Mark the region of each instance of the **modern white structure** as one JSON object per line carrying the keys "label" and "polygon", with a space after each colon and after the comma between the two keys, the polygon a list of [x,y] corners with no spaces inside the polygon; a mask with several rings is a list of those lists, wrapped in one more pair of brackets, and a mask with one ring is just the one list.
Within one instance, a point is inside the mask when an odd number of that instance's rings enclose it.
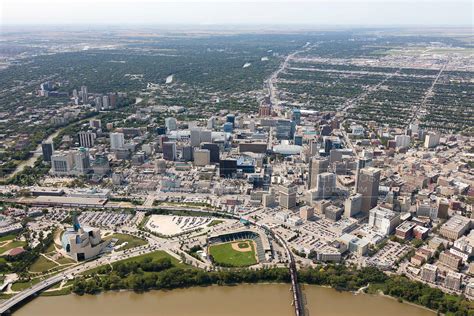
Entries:
{"label": "modern white structure", "polygon": [[89,152],[84,148],[80,148],[79,150],[74,153],[74,170],[77,175],[83,175],[87,173],[90,169],[90,163]]}
{"label": "modern white structure", "polygon": [[71,152],[66,152],[60,151],[62,152],[55,152],[51,157],[51,167],[52,165],[51,173],[58,176],[69,175],[72,170],[74,166],[74,157]]}
{"label": "modern white structure", "polygon": [[83,228],[80,226],[76,216],[73,217],[73,227],[63,233],[61,240],[63,248],[67,254],[77,261],[83,261],[94,257],[100,254],[110,242],[101,240],[100,230],[97,228]]}
{"label": "modern white structure", "polygon": [[399,148],[405,148],[409,147],[411,139],[411,137],[407,135],[396,135],[395,137],[396,147]]}
{"label": "modern white structure", "polygon": [[424,147],[427,148],[433,148],[439,145],[440,139],[440,135],[434,132],[428,132],[425,137]]}
{"label": "modern white structure", "polygon": [[122,149],[124,146],[125,142],[123,133],[110,133],[110,146],[111,150]]}
{"label": "modern white structure", "polygon": [[400,214],[388,209],[380,207],[376,207],[369,211],[369,227],[384,235],[388,235],[399,225],[400,221]]}

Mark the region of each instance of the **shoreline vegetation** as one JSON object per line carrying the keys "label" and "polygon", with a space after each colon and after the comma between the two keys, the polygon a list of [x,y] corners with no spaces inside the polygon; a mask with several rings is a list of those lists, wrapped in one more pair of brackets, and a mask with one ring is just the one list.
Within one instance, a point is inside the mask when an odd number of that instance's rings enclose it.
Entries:
{"label": "shoreline vegetation", "polygon": [[[255,283],[290,283],[290,275],[287,268],[266,268],[254,270],[246,269],[221,269],[217,271],[206,271],[186,266],[164,255],[140,257],[115,263],[110,266],[103,266],[82,276],[74,281],[71,287],[71,292],[78,295],[91,294],[97,294],[103,291],[116,290],[132,290],[139,293],[151,290],[169,290],[197,286],[250,284]],[[388,296],[400,302],[406,302],[430,309],[439,314],[458,316],[471,316],[474,304],[461,296],[447,294],[438,289],[432,288],[420,282],[413,281],[404,276],[397,275],[389,276],[376,268],[370,267],[359,269],[351,268],[340,265],[321,265],[314,268],[306,268],[298,271],[299,282],[303,284],[316,285],[334,288],[338,291],[350,291],[355,292],[365,286],[364,293]],[[58,295],[69,294],[65,291],[60,291]]]}

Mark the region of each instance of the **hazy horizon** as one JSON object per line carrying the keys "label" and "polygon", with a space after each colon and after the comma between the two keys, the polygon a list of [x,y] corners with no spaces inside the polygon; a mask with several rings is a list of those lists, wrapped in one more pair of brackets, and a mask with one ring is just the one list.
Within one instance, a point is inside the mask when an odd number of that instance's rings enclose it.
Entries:
{"label": "hazy horizon", "polygon": [[374,0],[340,0],[290,1],[286,0],[276,1],[262,0],[252,1],[242,0],[238,1],[214,0],[203,1],[191,0],[170,1],[164,0],[141,0],[137,1],[125,0],[114,1],[110,0],[92,0],[72,1],[50,0],[41,1],[27,0],[2,0],[0,7],[1,26],[61,25],[82,26],[110,26],[114,25],[133,26],[200,26],[204,27],[223,26],[261,26],[280,27],[286,25],[296,27],[334,26],[339,27],[436,27],[440,26],[463,27],[472,27],[472,12],[473,6],[470,1],[460,0],[451,1],[443,0],[430,1],[424,0],[409,1],[405,0],[378,1]]}

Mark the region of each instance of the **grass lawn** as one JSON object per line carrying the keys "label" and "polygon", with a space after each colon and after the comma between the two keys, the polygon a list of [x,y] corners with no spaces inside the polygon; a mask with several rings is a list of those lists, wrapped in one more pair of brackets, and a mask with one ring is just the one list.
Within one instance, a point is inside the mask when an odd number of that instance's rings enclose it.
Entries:
{"label": "grass lawn", "polygon": [[17,282],[12,285],[11,289],[14,291],[21,291],[32,286],[33,285],[41,281],[40,280],[38,277],[27,282]]}
{"label": "grass lawn", "polygon": [[[253,265],[257,263],[254,246],[252,242],[250,242],[251,251],[242,252],[237,251],[232,248],[232,242],[220,244],[210,246],[209,251],[213,258],[215,263],[218,265],[232,267],[241,267]],[[244,244],[246,241],[238,241],[239,247],[240,248],[245,250],[244,246],[240,246],[240,244]]]}
{"label": "grass lawn", "polygon": [[60,259],[56,260],[58,263],[63,264],[71,264],[76,263],[76,261],[70,258],[66,257],[61,257]]}
{"label": "grass lawn", "polygon": [[31,265],[30,270],[32,272],[43,272],[48,270],[57,266],[55,263],[47,259],[42,256],[38,256],[40,257]]}
{"label": "grass lawn", "polygon": [[11,242],[2,247],[0,247],[0,254],[1,254],[7,251],[17,247],[22,247],[26,246],[26,242],[22,241],[11,241]]}
{"label": "grass lawn", "polygon": [[146,258],[158,259],[165,258],[170,258],[171,261],[174,266],[186,266],[183,264],[179,263],[179,261],[175,258],[171,256],[167,253],[165,251],[159,250],[151,253],[149,253],[131,258],[128,258],[117,262],[125,262],[140,261]]}
{"label": "grass lawn", "polygon": [[145,245],[147,244],[147,241],[130,235],[117,233],[104,238],[107,240],[114,238],[118,239],[117,244],[116,242],[115,246],[118,246],[124,243],[128,243],[127,244],[119,248],[119,250],[124,250],[133,248]]}
{"label": "grass lawn", "polygon": [[16,235],[6,235],[1,237],[0,238],[0,242],[11,240],[15,239],[16,237]]}
{"label": "grass lawn", "polygon": [[[112,263],[112,266],[117,263],[119,262],[123,263],[128,262],[138,262],[146,258],[158,259],[165,258],[170,258],[171,262],[172,262],[173,266],[180,267],[190,267],[180,262],[177,259],[171,256],[167,253],[164,251],[159,250],[153,252],[130,258],[129,258]],[[86,271],[80,274],[85,275],[89,275],[94,273],[101,269],[104,265],[97,267]]]}

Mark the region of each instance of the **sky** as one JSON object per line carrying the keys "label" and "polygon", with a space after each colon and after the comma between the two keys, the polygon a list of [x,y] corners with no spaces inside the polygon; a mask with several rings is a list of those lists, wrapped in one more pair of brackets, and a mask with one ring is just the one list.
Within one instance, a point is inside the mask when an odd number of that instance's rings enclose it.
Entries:
{"label": "sky", "polygon": [[203,1],[193,0],[16,0],[0,0],[0,25],[55,25],[59,24],[80,25],[150,25],[171,25],[175,24],[196,25],[327,25],[342,26],[442,26],[446,25],[457,26],[473,26],[473,1],[465,0],[281,0],[276,1],[266,0],[207,0]]}

